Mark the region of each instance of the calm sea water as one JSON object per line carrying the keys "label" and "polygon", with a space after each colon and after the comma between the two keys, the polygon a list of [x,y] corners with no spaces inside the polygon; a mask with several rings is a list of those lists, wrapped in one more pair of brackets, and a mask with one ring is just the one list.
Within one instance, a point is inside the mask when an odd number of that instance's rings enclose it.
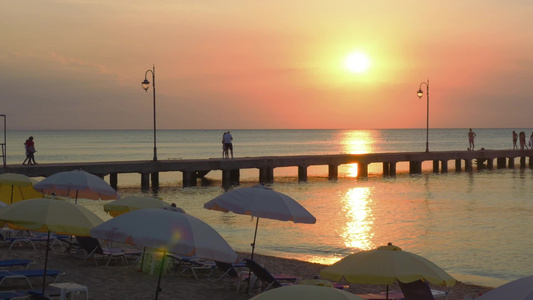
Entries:
{"label": "calm sea water", "polygon": [[[331,263],[351,253],[376,247],[391,242],[405,250],[419,254],[433,261],[461,280],[478,284],[493,285],[533,274],[533,239],[531,233],[533,229],[533,170],[520,168],[466,173],[431,174],[431,162],[425,162],[423,175],[408,175],[407,164],[398,164],[398,176],[391,178],[382,178],[380,164],[369,165],[370,176],[364,179],[356,178],[356,166],[342,166],[339,170],[339,180],[327,181],[327,167],[311,167],[308,172],[310,177],[307,183],[298,183],[296,168],[279,168],[274,171],[275,181],[271,188],[293,197],[311,212],[318,220],[315,225],[299,224],[264,219],[260,220],[256,249],[257,253],[324,263]],[[279,155],[425,151],[426,130],[233,130],[235,157]],[[7,131],[7,164],[21,163],[24,158],[23,142],[31,135],[35,138],[37,163],[132,160],[151,160],[153,153],[153,131]],[[221,172],[212,172],[206,176],[213,181],[209,186],[181,189],[181,172],[161,173],[163,188],[158,195],[166,201],[177,203],[189,213],[207,222],[219,231],[236,250],[249,252],[255,224],[250,217],[205,210],[203,204],[224,192],[220,185]],[[223,130],[158,130],[158,159],[221,158]],[[465,150],[468,146],[467,129],[435,129],[430,131],[430,151]],[[512,149],[511,129],[473,129],[477,133],[476,148],[497,149]],[[119,191],[123,195],[140,194],[140,175],[119,175]],[[242,187],[257,184],[258,170],[246,170],[241,173]],[[87,201],[80,202],[106,219],[110,218],[102,210],[103,201]],[[516,128],[517,132],[524,130],[528,137],[533,129]]]}

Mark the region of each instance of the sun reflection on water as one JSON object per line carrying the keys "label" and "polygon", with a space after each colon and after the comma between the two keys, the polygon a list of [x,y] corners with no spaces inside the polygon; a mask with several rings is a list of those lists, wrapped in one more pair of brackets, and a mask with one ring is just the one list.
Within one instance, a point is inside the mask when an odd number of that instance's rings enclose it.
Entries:
{"label": "sun reflection on water", "polygon": [[[372,147],[376,142],[376,137],[379,133],[378,131],[366,130],[355,130],[351,131],[344,131],[340,137],[340,144],[342,145],[343,153],[352,154],[361,154],[370,153],[376,150]],[[346,177],[357,177],[358,172],[358,168],[357,164],[351,164],[346,166],[347,168],[346,173]]]}
{"label": "sun reflection on water", "polygon": [[370,205],[372,201],[370,198],[371,193],[369,187],[362,187],[360,188],[353,188],[347,191],[347,192],[341,201],[342,205],[342,210],[346,218],[346,223],[343,231],[341,235],[346,246],[353,249],[366,250],[374,248],[372,241],[373,235],[372,226],[374,222],[374,217]]}

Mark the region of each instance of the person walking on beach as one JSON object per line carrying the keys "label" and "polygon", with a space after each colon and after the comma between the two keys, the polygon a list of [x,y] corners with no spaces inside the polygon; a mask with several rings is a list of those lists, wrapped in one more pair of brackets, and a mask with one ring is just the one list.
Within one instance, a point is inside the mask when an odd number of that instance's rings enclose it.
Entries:
{"label": "person walking on beach", "polygon": [[231,158],[233,158],[233,150],[232,141],[233,139],[231,134],[230,131],[229,131],[225,133],[223,137],[225,150],[226,152],[226,158],[229,158],[229,152],[231,152]]}
{"label": "person walking on beach", "polygon": [[468,133],[469,145],[468,151],[469,150],[474,150],[474,140],[476,136],[476,134],[472,131],[471,127]]}
{"label": "person walking on beach", "polygon": [[22,164],[25,165],[27,161],[28,165],[32,165],[36,164],[34,157],[34,153],[36,152],[33,140],[33,136],[31,136],[25,141],[24,146],[25,144],[26,158]]}
{"label": "person walking on beach", "polygon": [[517,150],[518,149],[517,142],[518,138],[518,134],[513,130],[512,134],[513,142],[513,150]]}

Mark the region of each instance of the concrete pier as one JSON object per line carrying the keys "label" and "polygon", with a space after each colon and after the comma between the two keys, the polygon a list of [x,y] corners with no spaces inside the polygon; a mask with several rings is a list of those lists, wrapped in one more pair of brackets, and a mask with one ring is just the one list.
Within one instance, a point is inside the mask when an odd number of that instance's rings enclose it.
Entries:
{"label": "concrete pier", "polygon": [[247,169],[258,169],[260,183],[273,183],[275,178],[274,173],[275,169],[281,167],[298,167],[298,181],[307,181],[307,167],[320,165],[328,167],[328,179],[333,180],[338,179],[338,166],[348,164],[358,164],[358,177],[368,177],[368,165],[375,163],[383,165],[383,176],[395,176],[397,162],[409,162],[409,174],[422,174],[422,163],[426,161],[432,161],[432,173],[448,173],[448,161],[455,161],[455,171],[460,173],[463,169],[467,172],[484,169],[493,169],[495,159],[497,168],[514,168],[517,158],[521,168],[533,168],[533,150],[482,150],[478,151],[447,151],[425,152],[400,152],[357,154],[281,156],[255,157],[228,159],[201,159],[179,160],[144,161],[88,162],[77,163],[43,164],[28,166],[8,164],[0,169],[0,173],[15,173],[24,174],[31,177],[46,177],[59,172],[81,169],[101,177],[109,175],[110,185],[116,188],[118,184],[118,174],[133,173],[140,174],[141,189],[146,190],[159,188],[159,173],[177,171],[182,173],[183,187],[195,187],[199,178],[201,181],[211,171],[218,170],[222,171],[222,186],[227,187],[240,184],[240,170]]}

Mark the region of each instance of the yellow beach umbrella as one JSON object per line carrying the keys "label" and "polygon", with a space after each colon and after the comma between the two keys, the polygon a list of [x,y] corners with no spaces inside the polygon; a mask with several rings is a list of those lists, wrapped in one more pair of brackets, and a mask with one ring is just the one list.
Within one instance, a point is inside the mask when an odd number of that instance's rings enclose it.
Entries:
{"label": "yellow beach umbrella", "polygon": [[153,197],[141,196],[129,196],[104,204],[104,211],[110,215],[115,217],[127,212],[139,209],[150,208],[158,208],[162,207],[169,206],[169,204],[159,199]]}
{"label": "yellow beach umbrella", "polygon": [[103,223],[102,219],[86,208],[79,205],[72,204],[71,202],[56,199],[42,198],[36,198],[14,203],[0,209],[0,223],[7,224],[11,229],[38,231],[48,233],[44,270],[43,283],[43,294],[45,285],[50,237],[51,232],[58,234],[85,236],[89,236],[91,229]]}
{"label": "yellow beach umbrella", "polygon": [[368,284],[387,285],[387,293],[389,285],[397,281],[404,283],[408,283],[423,279],[433,284],[449,287],[455,285],[456,281],[451,275],[432,262],[418,255],[409,252],[403,251],[398,247],[390,244],[387,246],[382,246],[372,250],[359,252],[349,255],[332,265],[323,269],[320,273],[320,277],[334,281],[340,281],[343,279],[349,283],[360,284]]}
{"label": "yellow beach umbrella", "polygon": [[33,179],[21,174],[11,173],[0,174],[0,200],[7,204],[9,204],[23,200],[37,198],[42,198],[43,194],[34,189],[33,186],[37,181]]}
{"label": "yellow beach umbrella", "polygon": [[322,286],[301,284],[301,285],[286,286],[270,290],[260,294],[250,299],[251,300],[292,300],[296,299],[319,300],[327,299],[330,300],[362,300],[364,299],[352,293],[335,288]]}

